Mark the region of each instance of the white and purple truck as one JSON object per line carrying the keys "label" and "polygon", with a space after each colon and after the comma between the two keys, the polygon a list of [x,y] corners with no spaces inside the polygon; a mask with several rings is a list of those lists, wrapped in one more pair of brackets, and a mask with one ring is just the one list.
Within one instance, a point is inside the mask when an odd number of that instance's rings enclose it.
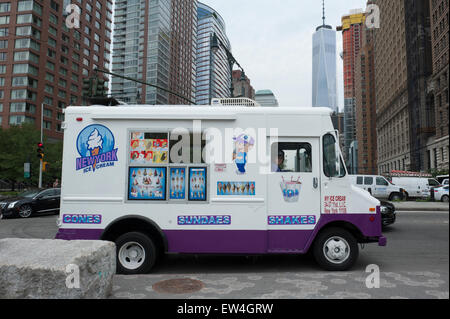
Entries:
{"label": "white and purple truck", "polygon": [[92,106],[88,107],[70,107],[65,110],[62,186],[58,239],[71,240],[107,240],[117,243],[117,272],[125,274],[149,273],[162,254],[304,254],[311,250],[319,265],[325,269],[334,271],[347,270],[353,266],[359,254],[358,243],[376,243],[381,246],[386,246],[386,239],[382,234],[380,202],[365,191],[351,185],[339,148],[338,134],[333,127],[329,110],[325,108],[286,108],[223,106],[125,106],[113,107]]}

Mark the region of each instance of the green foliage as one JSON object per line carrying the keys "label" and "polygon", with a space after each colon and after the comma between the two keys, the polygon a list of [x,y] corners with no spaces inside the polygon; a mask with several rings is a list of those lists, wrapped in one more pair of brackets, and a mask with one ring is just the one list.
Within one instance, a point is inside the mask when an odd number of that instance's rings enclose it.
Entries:
{"label": "green foliage", "polygon": [[[39,174],[39,166],[40,162],[37,156],[37,144],[40,140],[40,132],[33,124],[24,124],[20,126],[12,126],[8,129],[0,129],[0,180],[9,181],[13,189],[13,183],[22,183],[35,186],[38,184]],[[50,164],[49,170],[43,173],[43,183],[44,187],[48,183],[53,183],[54,179],[61,177],[62,157],[62,142],[51,143],[44,137],[44,150],[45,156],[44,160]],[[24,163],[31,162],[31,176],[28,180],[24,176]]]}
{"label": "green foliage", "polygon": [[448,169],[440,170],[436,169],[432,169],[428,171],[430,172],[429,173],[435,178],[437,176],[447,175],[449,174],[449,170]]}

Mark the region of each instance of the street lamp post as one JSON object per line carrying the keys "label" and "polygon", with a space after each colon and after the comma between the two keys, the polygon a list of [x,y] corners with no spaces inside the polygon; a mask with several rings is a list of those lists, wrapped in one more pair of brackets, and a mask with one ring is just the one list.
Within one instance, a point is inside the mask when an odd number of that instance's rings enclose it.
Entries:
{"label": "street lamp post", "polygon": [[232,99],[234,96],[233,74],[233,68],[234,64],[237,64],[241,70],[242,71],[241,76],[241,82],[243,78],[245,82],[245,74],[244,70],[236,60],[228,49],[222,42],[219,37],[217,37],[216,33],[213,33],[211,40],[211,42],[210,47],[213,54],[217,54],[221,46],[224,49],[227,56],[227,58],[230,70],[230,94]]}

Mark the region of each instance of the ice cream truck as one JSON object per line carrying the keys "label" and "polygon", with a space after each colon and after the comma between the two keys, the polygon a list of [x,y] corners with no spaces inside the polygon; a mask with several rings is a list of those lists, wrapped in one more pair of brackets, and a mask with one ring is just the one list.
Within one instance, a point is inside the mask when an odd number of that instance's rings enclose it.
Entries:
{"label": "ice cream truck", "polygon": [[147,274],[164,254],[222,254],[245,255],[280,254],[304,254],[311,250],[317,262],[324,269],[334,271],[348,270],[354,265],[359,254],[359,244],[376,243],[380,246],[386,246],[386,239],[382,234],[380,202],[365,191],[352,185],[339,149],[338,132],[334,131],[329,108],[286,108],[227,106],[99,106],[69,107],[65,110],[61,205],[56,239],[71,240],[106,240],[116,243],[118,274]]}

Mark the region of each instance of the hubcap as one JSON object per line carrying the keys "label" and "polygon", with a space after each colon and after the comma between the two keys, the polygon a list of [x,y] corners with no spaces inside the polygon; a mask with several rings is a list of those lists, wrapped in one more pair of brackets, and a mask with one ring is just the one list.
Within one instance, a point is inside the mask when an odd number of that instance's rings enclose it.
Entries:
{"label": "hubcap", "polygon": [[118,254],[119,260],[122,266],[130,270],[134,270],[140,267],[144,263],[145,257],[145,251],[142,245],[136,242],[128,242],[121,247]]}
{"label": "hubcap", "polygon": [[21,207],[19,213],[20,216],[24,218],[26,218],[30,216],[32,211],[31,212],[31,208],[27,206],[23,207]]}
{"label": "hubcap", "polygon": [[329,262],[336,264],[340,264],[344,262],[349,258],[350,252],[350,247],[347,241],[342,238],[337,236],[333,236],[326,241],[323,247],[323,251],[324,255]]}

